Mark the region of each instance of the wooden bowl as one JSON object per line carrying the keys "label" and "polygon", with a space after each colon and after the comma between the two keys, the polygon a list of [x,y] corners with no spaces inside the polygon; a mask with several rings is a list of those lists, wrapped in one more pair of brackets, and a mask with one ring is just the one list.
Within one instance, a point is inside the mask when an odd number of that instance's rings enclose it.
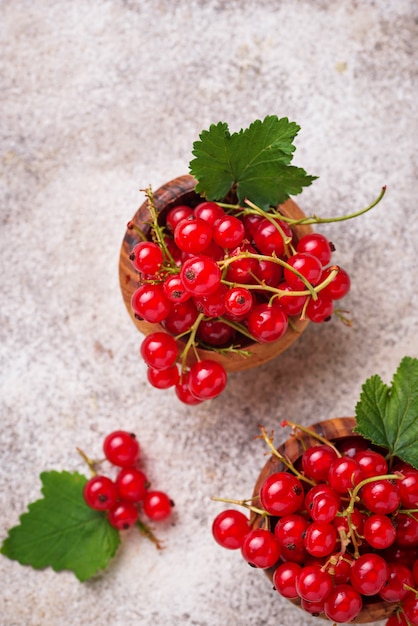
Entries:
{"label": "wooden bowl", "polygon": [[[244,370],[258,366],[274,358],[288,348],[292,343],[298,339],[308,324],[307,320],[302,321],[297,318],[292,318],[292,322],[283,337],[274,342],[261,344],[256,342],[245,345],[245,349],[252,354],[249,358],[236,353],[223,354],[199,348],[198,352],[200,359],[210,359],[220,362],[228,372]],[[119,263],[119,281],[124,303],[133,322],[140,332],[147,335],[158,330],[164,330],[160,324],[153,324],[136,318],[131,307],[131,299],[134,292],[139,286],[138,275],[129,258],[133,247],[140,240],[134,229],[127,229],[121,247]],[[154,192],[156,207],[163,220],[165,214],[172,208],[178,204],[186,204],[193,207],[203,200],[195,191],[196,180],[190,175],[183,175],[165,184]],[[131,221],[135,223],[147,236],[150,231],[148,201],[145,201],[138,209]],[[280,206],[280,211],[286,216],[298,219],[302,219],[305,215],[294,201],[290,199]],[[308,233],[312,232],[312,227],[308,225],[301,225],[294,228],[295,235],[299,238]],[[192,364],[195,360],[194,350],[189,350],[188,365]]]}
{"label": "wooden bowl", "polygon": [[[311,425],[309,429],[333,442],[337,441],[341,442],[345,438],[356,436],[362,437],[352,432],[356,422],[354,417],[341,417],[327,420]],[[394,612],[396,604],[372,599],[368,602],[363,597],[364,604],[361,612],[351,623],[368,623],[386,619]],[[305,449],[318,444],[318,440],[306,433],[301,432],[298,438],[292,436],[283,443],[278,449],[280,453],[294,463],[302,454]],[[285,465],[275,456],[271,456],[263,468],[255,484],[253,495],[257,496],[264,481],[271,475],[277,472],[286,470]],[[254,528],[259,528],[265,524],[263,516],[252,514],[251,523]],[[274,568],[263,570],[272,584]],[[261,507],[260,499],[255,497],[254,506]],[[300,599],[290,600],[296,606],[300,607]],[[321,619],[329,621],[326,616],[320,615]]]}

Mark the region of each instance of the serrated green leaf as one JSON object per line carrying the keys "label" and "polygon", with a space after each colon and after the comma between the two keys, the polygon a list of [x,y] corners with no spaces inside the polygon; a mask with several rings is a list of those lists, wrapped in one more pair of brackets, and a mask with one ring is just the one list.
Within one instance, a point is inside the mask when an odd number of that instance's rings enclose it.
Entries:
{"label": "serrated green leaf", "polygon": [[194,143],[193,150],[195,157],[189,164],[190,171],[198,181],[196,191],[209,200],[222,200],[232,188],[236,191],[239,203],[244,204],[246,198],[265,210],[285,201],[289,196],[299,194],[304,187],[310,185],[316,177],[307,175],[304,170],[290,165],[295,148],[293,141],[301,127],[285,118],[280,119],[276,116],[267,116],[263,121],[257,120],[246,129],[231,135],[227,124],[221,122],[210,127],[209,131],[203,131],[200,136],[200,141]]}
{"label": "serrated green leaf", "polygon": [[82,492],[87,479],[79,473],[50,471],[41,474],[43,498],[30,504],[27,512],[20,516],[20,524],[9,530],[8,536],[2,544],[0,551],[3,555],[24,565],[30,565],[37,570],[50,566],[56,571],[72,570],[80,581],[85,581],[107,566],[109,561],[114,555],[120,542],[119,532],[109,524],[104,514],[87,507]]}
{"label": "serrated green leaf", "polygon": [[404,356],[393,378],[391,387],[387,386],[377,374],[371,377],[363,384],[361,396],[356,406],[356,418],[357,424],[355,430],[375,444],[386,447],[391,455],[397,456],[418,469],[418,359]]}

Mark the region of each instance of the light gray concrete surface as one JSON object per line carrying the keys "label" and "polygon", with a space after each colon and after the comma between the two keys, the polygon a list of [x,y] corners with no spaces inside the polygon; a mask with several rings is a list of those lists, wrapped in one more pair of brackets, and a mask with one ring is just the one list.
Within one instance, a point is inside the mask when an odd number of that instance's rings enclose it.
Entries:
{"label": "light gray concrete surface", "polygon": [[[167,548],[162,552],[130,530],[109,569],[95,580],[81,585],[70,572],[36,571],[0,557],[0,626],[123,626],[247,626],[311,626],[317,622],[278,597],[261,572],[249,568],[237,553],[221,550],[211,538],[211,521],[223,506],[211,501],[212,496],[247,498],[265,460],[263,443],[256,439],[258,423],[277,430],[277,444],[285,437],[277,425],[285,416],[304,424],[338,415],[352,415],[363,381],[376,372],[388,383],[403,355],[418,356],[417,291],[417,69],[418,15],[416,3],[405,0],[358,1],[232,0],[88,0],[4,0],[0,1],[1,56],[1,323],[1,362],[0,531],[2,540],[29,502],[39,497],[39,472],[49,469],[85,470],[75,446],[100,455],[101,437],[118,427],[136,431],[141,442],[145,466],[154,483],[169,492],[177,504],[174,519],[159,528]],[[337,246],[336,260],[350,272],[354,287],[344,303],[354,321],[351,329],[335,321],[323,326],[312,325],[288,352],[256,370],[230,375],[227,391],[220,398],[193,408],[181,405],[171,391],[162,392],[149,388],[138,352],[140,337],[123,306],[118,283],[118,256],[126,224],[144,198],[139,189],[151,184],[154,188],[187,170],[193,142],[211,122],[226,121],[234,131],[267,114],[287,116],[301,125],[294,163],[321,177],[297,199],[305,212],[339,216],[370,204],[384,183],[389,187],[382,205],[358,220],[322,227]]]}

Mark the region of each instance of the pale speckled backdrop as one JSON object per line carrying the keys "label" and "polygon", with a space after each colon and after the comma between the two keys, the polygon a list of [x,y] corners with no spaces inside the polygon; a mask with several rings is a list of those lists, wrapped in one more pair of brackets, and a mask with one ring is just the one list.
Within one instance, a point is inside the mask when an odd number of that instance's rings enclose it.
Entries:
{"label": "pale speckled backdrop", "polygon": [[[156,486],[166,489],[176,502],[176,516],[159,530],[168,545],[161,553],[133,531],[126,535],[118,556],[104,575],[81,585],[71,573],[37,572],[1,557],[0,626],[140,626],[250,626],[312,626],[317,622],[276,595],[262,573],[248,567],[237,553],[221,550],[210,537],[211,520],[223,506],[210,501],[212,495],[247,498],[265,458],[263,444],[254,439],[260,422],[273,429],[286,416],[304,424],[336,415],[352,415],[364,379],[377,372],[388,382],[403,355],[418,356],[417,323],[418,224],[416,219],[418,126],[416,113],[418,58],[418,9],[410,0],[353,1],[235,0],[87,0],[4,0],[0,2],[1,55],[0,90],[1,106],[1,362],[0,531],[2,540],[28,503],[39,496],[39,472],[48,469],[84,470],[76,445],[98,456],[102,436],[118,426],[136,431],[143,447],[145,468]],[[294,163],[321,177],[297,199],[305,212],[337,216],[368,205],[385,183],[389,188],[382,205],[358,220],[322,228],[337,245],[338,262],[350,271],[354,287],[345,301],[355,323],[351,329],[337,322],[311,327],[287,353],[262,368],[232,375],[222,397],[192,409],[180,404],[172,393],[153,390],[145,381],[145,368],[138,356],[139,337],[124,308],[118,285],[118,258],[125,225],[143,199],[140,188],[158,185],[187,171],[193,141],[211,122],[226,121],[234,131],[267,114],[287,116],[301,125]]]}

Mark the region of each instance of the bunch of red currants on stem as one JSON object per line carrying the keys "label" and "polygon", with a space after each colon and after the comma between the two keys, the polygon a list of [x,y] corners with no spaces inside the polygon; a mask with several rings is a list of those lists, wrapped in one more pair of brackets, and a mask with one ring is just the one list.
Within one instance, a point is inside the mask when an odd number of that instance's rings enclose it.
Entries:
{"label": "bunch of red currants on stem", "polygon": [[[282,465],[280,471],[274,471],[260,481],[260,487],[251,499],[241,501],[219,498],[214,500],[240,505],[252,512],[252,519],[236,508],[224,510],[215,517],[212,527],[213,538],[224,548],[240,550],[244,560],[254,567],[268,571],[275,589],[283,597],[290,600],[312,615],[324,617],[335,623],[375,621],[385,616],[387,626],[418,626],[418,470],[396,457],[388,457],[384,449],[376,447],[358,434],[334,442],[313,434],[319,440],[293,462],[273,447],[272,440],[262,427],[262,436]],[[287,421],[296,434],[307,429]],[[370,614],[370,607],[379,603],[385,607],[377,607]],[[371,618],[364,617],[368,610]]]}
{"label": "bunch of red currants on stem", "polygon": [[144,512],[148,519],[155,522],[167,519],[171,514],[174,503],[165,492],[157,490],[151,490],[147,476],[138,466],[140,455],[140,446],[134,434],[123,430],[116,430],[106,436],[103,443],[104,458],[115,467],[117,472],[114,479],[96,471],[96,466],[101,462],[90,460],[80,449],[79,451],[89,466],[93,474],[84,487],[83,494],[86,504],[96,510],[106,512],[109,523],[118,530],[126,530],[136,523],[152,538],[152,534],[139,519],[139,513],[140,509]]}
{"label": "bunch of red currants on stem", "polygon": [[249,202],[246,207],[202,200],[195,207],[179,203],[162,216],[157,213],[152,192],[146,189],[152,228],[147,236],[133,223],[127,226],[137,231],[141,240],[132,247],[130,259],[139,277],[139,285],[132,295],[131,306],[136,318],[152,324],[160,324],[160,329],[147,335],[140,348],[141,355],[148,367],[147,374],[150,384],[159,389],[173,388],[181,402],[192,405],[217,397],[227,385],[227,372],[219,360],[199,357],[197,347],[223,354],[237,352],[245,358],[251,356],[251,343],[268,343],[280,340],[296,318],[319,323],[328,321],[336,311],[335,302],[345,296],[350,288],[350,278],[344,268],[330,264],[334,246],[323,234],[311,232],[297,239],[293,228],[302,221],[287,217],[279,209],[266,212]]}

